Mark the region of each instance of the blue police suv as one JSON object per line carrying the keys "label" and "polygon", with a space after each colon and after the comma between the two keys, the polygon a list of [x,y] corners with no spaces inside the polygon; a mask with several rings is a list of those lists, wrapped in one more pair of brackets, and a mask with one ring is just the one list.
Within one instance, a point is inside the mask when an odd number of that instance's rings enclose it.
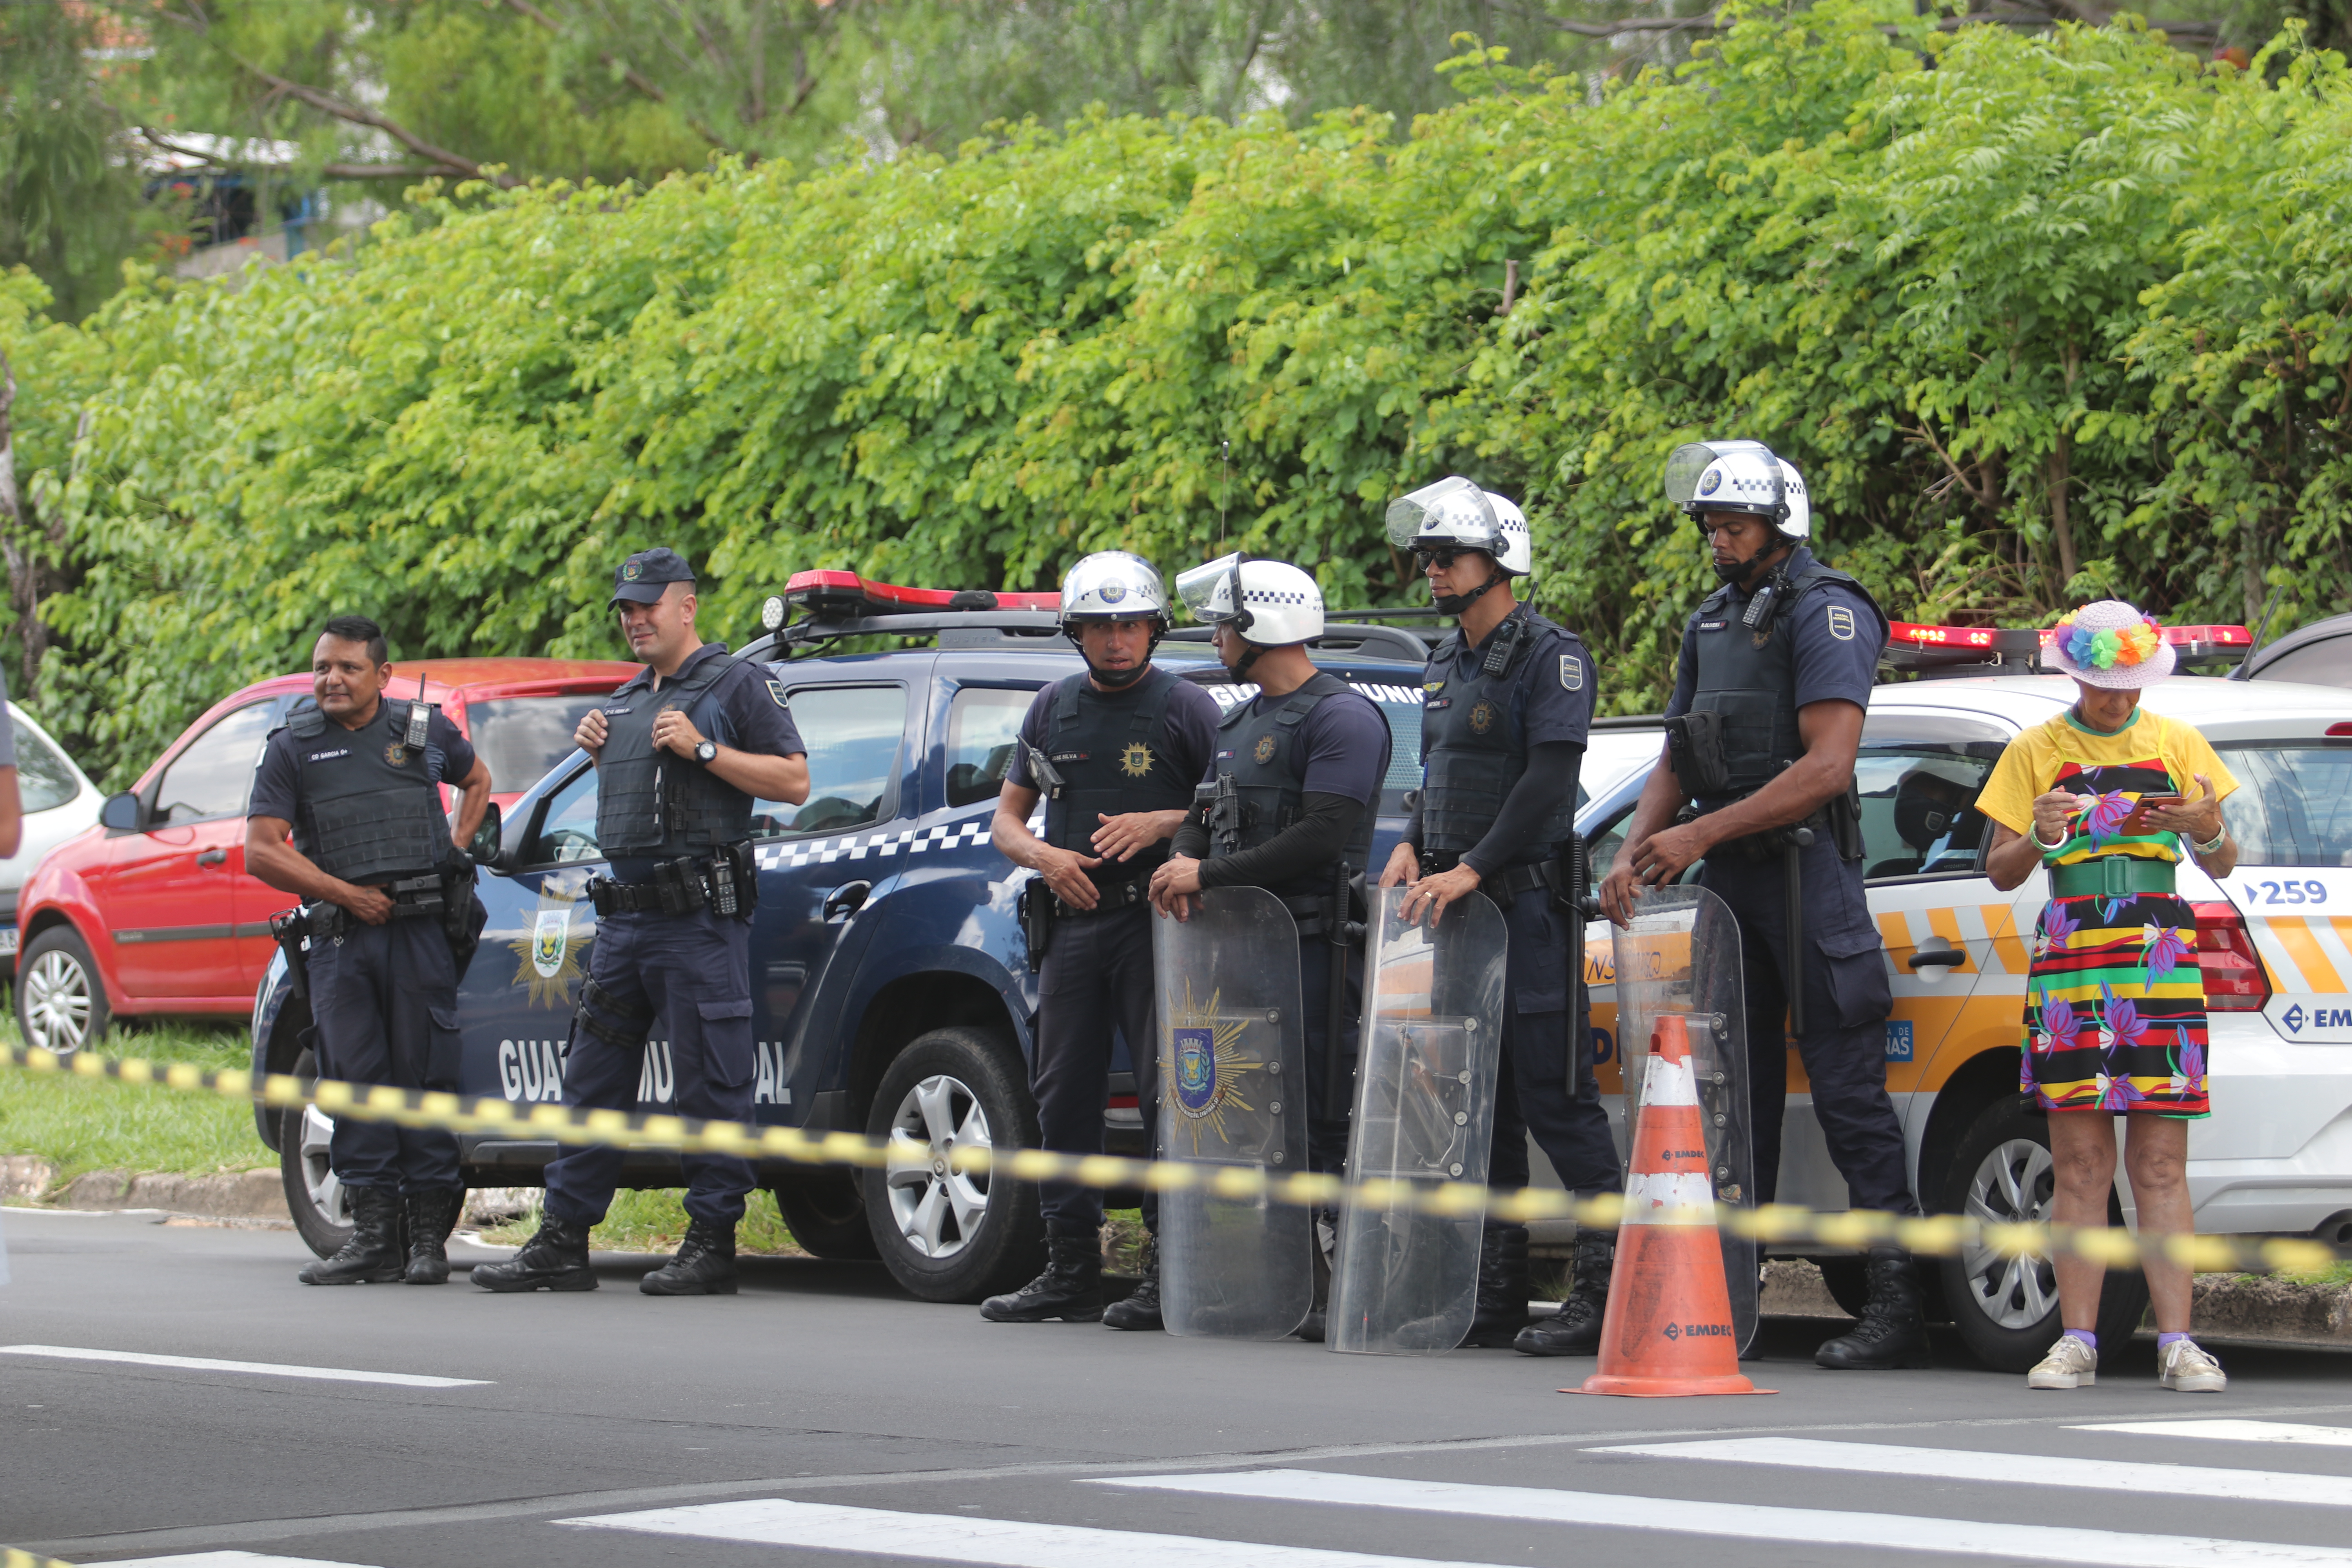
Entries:
{"label": "blue police suv", "polygon": [[[968,1301],[1015,1288],[1039,1268],[1045,1245],[1034,1187],[952,1171],[940,1156],[957,1145],[1019,1146],[1036,1138],[1027,1066],[1039,997],[1014,907],[1026,879],[989,843],[995,800],[1024,712],[1037,689],[1083,667],[1055,624],[1051,596],[896,589],[838,572],[801,573],[766,614],[772,631],[746,652],[770,665],[808,747],[811,792],[799,807],[761,801],[753,820],[761,885],[751,947],[758,1059],[755,1115],[761,1123],[911,1136],[928,1152],[879,1172],[764,1165],[761,1171],[798,1244],[821,1257],[879,1258],[908,1290],[924,1300]],[[562,1099],[564,1047],[597,924],[583,885],[603,862],[595,833],[597,773],[577,751],[525,793],[504,817],[497,859],[479,880],[488,922],[459,994],[464,1093],[529,1104]],[[1316,658],[1380,702],[1396,739],[1375,851],[1380,864],[1402,829],[1404,792],[1419,784],[1422,642],[1386,626],[1333,625]],[[342,1197],[325,1159],[331,1122],[314,1110],[257,1111],[261,1136],[279,1155],[289,1203],[305,1241],[323,1257],[348,1237]],[[313,1075],[307,1003],[289,994],[282,955],[273,962],[255,1001],[251,1053],[255,1070]],[[558,1145],[509,1133],[463,1138],[466,1182],[474,1186],[536,1186]],[[1198,627],[1163,641],[1157,660],[1230,704],[1255,689],[1232,683]],[[1114,1152],[1143,1152],[1131,1076],[1119,1075],[1105,1114]],[[663,1110],[674,1091],[666,1041],[648,1045],[639,1092],[642,1110]],[[656,1188],[683,1184],[674,1152],[633,1152],[623,1184]]]}

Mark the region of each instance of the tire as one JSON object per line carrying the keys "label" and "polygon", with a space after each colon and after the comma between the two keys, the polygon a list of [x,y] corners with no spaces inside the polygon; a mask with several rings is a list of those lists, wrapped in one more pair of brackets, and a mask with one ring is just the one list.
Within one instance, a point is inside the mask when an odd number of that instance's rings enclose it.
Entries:
{"label": "tire", "polygon": [[71,925],[58,925],[46,929],[31,942],[18,963],[15,990],[17,1019],[24,1042],[66,1057],[102,1042],[109,1032],[111,1016],[103,984],[85,942]]}
{"label": "tire", "polygon": [[870,1135],[885,1139],[900,1131],[925,1145],[925,1157],[861,1173],[870,1234],[884,1265],[909,1294],[932,1302],[973,1302],[1023,1285],[1044,1266],[1045,1237],[1036,1188],[1003,1175],[966,1174],[947,1168],[950,1150],[981,1144],[1006,1151],[1035,1142],[1034,1115],[1020,1056],[1008,1038],[972,1027],[949,1027],[925,1034],[905,1047],[882,1076],[866,1124]]}
{"label": "tire", "polygon": [[[2047,1258],[2003,1258],[1983,1248],[1942,1260],[1944,1295],[1955,1325],[1973,1353],[1996,1372],[2026,1373],[2044,1355],[2063,1330],[2053,1265]],[[1941,1209],[1990,1222],[2048,1219],[2053,1184],[2046,1118],[2031,1113],[2020,1098],[2007,1095],[1982,1111],[1959,1142],[1946,1181]],[[2137,1268],[2105,1274],[2095,1331],[2103,1346],[2126,1343],[2146,1313],[2149,1299],[2144,1273]],[[2121,1225],[2121,1202],[2109,1194],[2108,1224]]]}
{"label": "tire", "polygon": [[816,1258],[838,1260],[874,1260],[880,1255],[869,1225],[862,1183],[856,1172],[817,1171],[800,1176],[780,1179],[771,1190],[782,1218],[796,1245]]}
{"label": "tire", "polygon": [[[308,1105],[282,1111],[278,1137],[282,1184],[289,1213],[303,1241],[320,1258],[331,1257],[351,1239],[353,1230],[343,1189],[328,1164],[328,1141],[334,1126],[331,1119]],[[315,1081],[318,1073],[314,1055],[306,1049],[293,1065],[292,1073],[307,1084]]]}

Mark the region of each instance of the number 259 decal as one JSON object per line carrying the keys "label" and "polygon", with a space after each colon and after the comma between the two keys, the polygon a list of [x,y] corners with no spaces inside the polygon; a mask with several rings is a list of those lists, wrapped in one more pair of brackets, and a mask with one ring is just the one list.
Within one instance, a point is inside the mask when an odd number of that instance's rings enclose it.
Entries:
{"label": "number 259 decal", "polygon": [[2327,887],[2318,879],[2248,881],[2245,885],[2248,904],[2278,905],[2321,904],[2327,902]]}

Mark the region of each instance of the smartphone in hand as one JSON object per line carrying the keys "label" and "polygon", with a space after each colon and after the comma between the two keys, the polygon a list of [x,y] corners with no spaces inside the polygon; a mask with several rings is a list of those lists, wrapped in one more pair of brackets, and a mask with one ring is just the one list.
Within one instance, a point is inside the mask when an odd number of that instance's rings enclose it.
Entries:
{"label": "smartphone in hand", "polygon": [[2185,797],[2178,793],[2157,793],[2139,795],[2133,809],[2119,826],[2118,833],[2124,836],[2145,836],[2156,830],[2147,819],[2147,813],[2154,808],[2169,808],[2183,804]]}

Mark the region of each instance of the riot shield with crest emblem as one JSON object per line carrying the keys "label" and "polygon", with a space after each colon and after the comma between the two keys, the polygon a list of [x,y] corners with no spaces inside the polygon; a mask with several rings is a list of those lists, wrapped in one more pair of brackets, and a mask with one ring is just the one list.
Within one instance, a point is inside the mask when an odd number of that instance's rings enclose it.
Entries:
{"label": "riot shield with crest emblem", "polygon": [[1386,1201],[1349,1206],[1341,1215],[1326,1340],[1334,1352],[1403,1354],[1438,1354],[1460,1344],[1475,1314],[1483,1223],[1479,1213],[1444,1215],[1421,1212],[1417,1201],[1443,1183],[1486,1183],[1504,1011],[1507,931],[1494,902],[1475,891],[1455,901],[1433,922],[1426,913],[1408,921],[1400,912],[1410,889],[1376,889],[1369,937],[1364,1039],[1350,1142],[1349,1175],[1358,1182],[1394,1182]]}
{"label": "riot shield with crest emblem", "polygon": [[1306,1169],[1307,1106],[1298,936],[1296,922],[1278,899],[1260,888],[1212,889],[1194,897],[1189,919],[1155,918],[1154,950],[1162,1084],[1160,1128],[1162,1158],[1196,1166],[1199,1178],[1161,1194],[1159,1214],[1163,1322],[1171,1334],[1252,1340],[1281,1340],[1301,1326],[1313,1302],[1312,1217],[1307,1208],[1213,1191],[1218,1172],[1255,1167],[1276,1178]]}

